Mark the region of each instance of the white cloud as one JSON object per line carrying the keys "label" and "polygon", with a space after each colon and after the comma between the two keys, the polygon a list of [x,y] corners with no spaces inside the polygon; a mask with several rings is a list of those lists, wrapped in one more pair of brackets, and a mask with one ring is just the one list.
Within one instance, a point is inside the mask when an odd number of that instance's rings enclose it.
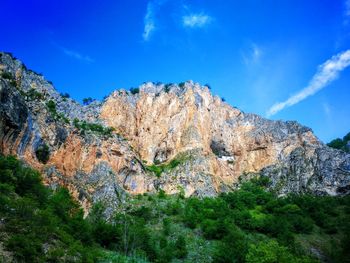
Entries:
{"label": "white cloud", "polygon": [[144,18],[144,31],[142,36],[145,41],[148,41],[152,32],[153,31],[157,28],[155,27],[154,14],[154,4],[152,1],[148,3],[147,8],[146,14]]}
{"label": "white cloud", "polygon": [[144,17],[144,28],[142,36],[144,41],[148,41],[150,38],[153,32],[157,29],[156,22],[156,15],[160,7],[168,1],[169,0],[152,0],[148,2],[147,7],[146,13]]}
{"label": "white cloud", "polygon": [[258,63],[262,55],[262,50],[257,44],[253,43],[252,43],[248,51],[242,53],[243,62],[247,65],[254,64]]}
{"label": "white cloud", "polygon": [[187,15],[182,17],[183,22],[183,26],[193,28],[198,28],[203,27],[211,22],[212,18],[209,16],[202,13],[198,13],[200,14],[193,14]]}
{"label": "white cloud", "polygon": [[84,55],[81,54],[75,51],[68,49],[64,47],[60,47],[60,48],[63,52],[65,54],[68,56],[69,56],[78,60],[84,61],[90,63],[94,62],[94,60],[88,56]]}
{"label": "white cloud", "polygon": [[314,94],[328,85],[337,78],[340,72],[350,65],[350,50],[347,50],[334,56],[318,67],[318,70],[309,83],[308,86],[296,94],[292,96],[285,101],[274,104],[267,112],[267,118],[286,108],[296,104],[310,96]]}

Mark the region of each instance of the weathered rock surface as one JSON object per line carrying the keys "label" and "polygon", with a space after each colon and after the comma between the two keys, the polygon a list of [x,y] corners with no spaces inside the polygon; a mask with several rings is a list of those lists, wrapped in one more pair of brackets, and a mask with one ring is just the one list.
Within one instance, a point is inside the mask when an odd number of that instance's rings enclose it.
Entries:
{"label": "weathered rock surface", "polygon": [[[175,193],[183,189],[186,195],[213,196],[222,191],[227,191],[236,187],[241,175],[258,173],[271,178],[271,187],[281,194],[292,192],[306,192],[335,195],[350,193],[350,155],[326,146],[316,138],[310,129],[295,122],[272,121],[253,114],[247,114],[229,105],[210,93],[207,87],[189,81],[181,85],[166,86],[161,84],[146,83],[140,86],[138,93],[134,94],[124,90],[116,90],[103,102],[95,102],[87,106],[83,106],[71,99],[62,97],[49,82],[39,75],[27,69],[20,61],[5,53],[0,54],[0,152],[4,154],[14,154],[44,173],[46,183],[52,187],[66,185],[87,210],[95,201],[106,202],[111,212],[126,192],[133,194],[155,191],[160,188],[169,193]],[[110,135],[82,129],[74,125],[73,119],[112,127],[116,130]],[[49,145],[50,156],[46,165],[39,161],[36,155],[37,150],[44,145]],[[165,167],[159,177],[150,171],[147,165],[160,164]],[[54,103],[56,113],[51,112],[47,104],[51,99]],[[175,161],[177,165],[168,165]]]}

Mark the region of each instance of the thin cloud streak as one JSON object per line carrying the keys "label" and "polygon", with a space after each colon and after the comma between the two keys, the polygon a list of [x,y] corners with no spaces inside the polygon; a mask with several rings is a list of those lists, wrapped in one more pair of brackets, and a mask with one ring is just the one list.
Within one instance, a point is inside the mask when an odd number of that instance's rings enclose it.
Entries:
{"label": "thin cloud streak", "polygon": [[200,14],[192,14],[184,16],[183,15],[182,21],[183,19],[183,26],[193,28],[199,28],[203,27],[211,22],[212,18],[209,16],[202,13],[198,13]]}
{"label": "thin cloud streak", "polygon": [[345,3],[345,15],[349,17],[350,15],[350,0],[347,0]]}
{"label": "thin cloud streak", "polygon": [[144,41],[148,41],[152,32],[153,31],[155,30],[154,13],[154,6],[153,2],[149,2],[147,6],[147,10],[146,14],[144,18],[144,31],[142,35]]}
{"label": "thin cloud streak", "polygon": [[247,52],[243,52],[242,55],[243,61],[245,65],[255,64],[259,62],[263,52],[262,51],[260,47],[257,44],[253,43]]}
{"label": "thin cloud streak", "polygon": [[313,95],[328,85],[338,77],[340,72],[350,65],[350,50],[347,50],[334,56],[318,67],[318,70],[311,80],[308,86],[296,94],[287,99],[286,101],[277,103],[275,104],[267,111],[266,116],[269,117],[288,107],[292,106],[296,104],[310,96]]}
{"label": "thin cloud streak", "polygon": [[149,41],[151,37],[153,32],[157,29],[156,22],[156,15],[160,7],[168,1],[169,0],[152,0],[148,2],[147,7],[146,13],[144,17],[144,28],[143,32],[142,37],[144,41]]}
{"label": "thin cloud streak", "polygon": [[84,61],[90,63],[94,62],[94,60],[88,56],[84,55],[81,54],[75,51],[68,49],[64,47],[60,47],[64,54],[66,54],[66,55],[76,59],[79,60]]}
{"label": "thin cloud streak", "polygon": [[331,116],[331,109],[328,103],[323,103],[323,106],[322,104],[324,112],[327,118],[330,118]]}
{"label": "thin cloud streak", "polygon": [[64,54],[75,59],[85,62],[90,63],[96,62],[91,57],[86,55],[82,55],[81,53],[72,50],[62,46],[55,42],[56,41],[51,40],[51,44],[58,49]]}

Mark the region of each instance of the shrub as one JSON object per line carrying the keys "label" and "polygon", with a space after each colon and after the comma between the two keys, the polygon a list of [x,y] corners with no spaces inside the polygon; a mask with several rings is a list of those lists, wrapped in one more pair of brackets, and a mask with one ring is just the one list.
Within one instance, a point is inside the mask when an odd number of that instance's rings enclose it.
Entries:
{"label": "shrub", "polygon": [[162,199],[166,198],[166,194],[164,190],[160,189],[159,189],[158,193],[158,197]]}
{"label": "shrub", "polygon": [[343,137],[343,139],[338,138],[331,141],[332,142],[327,143],[327,146],[337,149],[338,149],[342,150],[346,152],[350,152],[350,148],[348,147],[348,143],[350,140],[350,133],[349,133]]}
{"label": "shrub", "polygon": [[32,88],[26,93],[26,97],[31,100],[42,100],[44,98],[43,94],[37,91],[33,88]]}
{"label": "shrub", "polygon": [[292,256],[285,247],[283,247],[279,246],[277,242],[273,240],[270,240],[272,241],[258,243],[257,245],[253,244],[250,245],[249,248],[248,252],[246,256],[246,262],[251,263],[266,263],[279,262],[283,263],[292,262],[293,258]]}
{"label": "shrub", "polygon": [[91,123],[84,121],[80,121],[79,119],[75,118],[73,121],[73,125],[78,129],[80,130],[83,135],[86,131],[89,131],[93,133],[109,137],[110,136],[112,136],[112,134],[115,129],[112,127],[105,127],[99,124],[95,123]]}
{"label": "shrub", "polygon": [[56,108],[56,104],[53,100],[49,100],[46,104],[47,107],[50,113],[54,116],[58,115],[57,114]]}
{"label": "shrub", "polygon": [[342,139],[338,138],[331,141],[331,142],[327,144],[330,147],[338,149],[342,149],[344,145],[344,143]]}
{"label": "shrub", "polygon": [[173,86],[173,83],[167,83],[166,85],[165,83],[164,90],[167,94],[170,90],[171,86]]}
{"label": "shrub", "polygon": [[3,72],[1,75],[2,78],[9,80],[13,80],[15,78],[12,76],[13,75],[8,72]]}
{"label": "shrub", "polygon": [[185,82],[181,82],[180,84],[179,82],[179,87],[182,88],[184,88],[185,84]]}
{"label": "shrub", "polygon": [[68,118],[62,113],[58,113],[56,109],[56,104],[53,100],[49,100],[46,104],[48,110],[52,118],[57,121],[61,120],[62,121],[65,123],[69,124],[70,122]]}
{"label": "shrub", "polygon": [[175,243],[175,249],[174,253],[176,258],[182,259],[186,258],[186,257],[188,253],[186,245],[186,241],[185,237],[181,235],[181,236],[178,237]]}
{"label": "shrub", "polygon": [[90,104],[95,100],[90,97],[86,98],[83,98],[83,105],[87,106],[88,105]]}
{"label": "shrub", "polygon": [[36,156],[38,160],[42,163],[46,164],[49,159],[50,155],[49,146],[48,148],[47,144],[42,144],[44,145],[40,145],[37,149],[35,153],[36,153]]}
{"label": "shrub", "polygon": [[138,89],[140,88],[130,88],[130,89],[131,94],[135,95],[133,94],[138,94],[140,90]]}
{"label": "shrub", "polygon": [[60,94],[61,96],[62,97],[66,99],[71,97],[70,96],[69,94],[65,92],[66,93],[62,93]]}

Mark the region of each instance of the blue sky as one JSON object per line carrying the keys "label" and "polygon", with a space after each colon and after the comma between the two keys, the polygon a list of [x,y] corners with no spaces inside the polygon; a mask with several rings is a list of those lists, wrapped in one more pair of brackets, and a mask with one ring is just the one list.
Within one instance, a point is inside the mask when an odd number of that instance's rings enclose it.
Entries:
{"label": "blue sky", "polygon": [[272,119],[295,120],[312,128],[318,137],[326,142],[336,137],[341,137],[350,131],[350,50],[350,0],[307,0],[275,0],[207,1],[163,0],[145,1],[141,0],[109,1],[65,1],[30,0],[24,1],[1,0],[1,20],[0,50],[11,52],[26,63],[29,68],[44,74],[47,79],[52,81],[59,91],[66,92],[79,101],[88,96],[100,99],[115,89],[135,87],[146,81],[179,82],[190,80],[211,85],[213,93],[225,98],[227,102],[246,112],[254,112]]}

